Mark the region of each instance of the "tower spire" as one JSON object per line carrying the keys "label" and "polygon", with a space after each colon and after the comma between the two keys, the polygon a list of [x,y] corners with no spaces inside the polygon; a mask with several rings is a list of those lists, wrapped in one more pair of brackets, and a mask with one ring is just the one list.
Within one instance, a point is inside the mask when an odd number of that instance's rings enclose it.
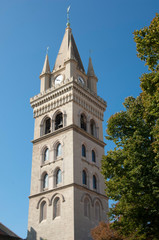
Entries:
{"label": "tower spire", "polygon": [[95,77],[95,75],[94,71],[91,57],[89,57],[89,62],[88,67],[87,76]]}
{"label": "tower spire", "polygon": [[48,54],[48,48],[47,46],[47,50],[44,64],[42,72],[42,74],[46,73],[50,73],[50,68]]}

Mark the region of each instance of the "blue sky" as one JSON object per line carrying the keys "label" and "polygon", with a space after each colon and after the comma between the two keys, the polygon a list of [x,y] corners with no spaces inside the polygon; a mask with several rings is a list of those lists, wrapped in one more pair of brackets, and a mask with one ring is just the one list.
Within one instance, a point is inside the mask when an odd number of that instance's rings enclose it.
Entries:
{"label": "blue sky", "polygon": [[[98,78],[98,94],[107,101],[108,106],[105,114],[103,126],[105,136],[106,124],[109,117],[113,114],[123,109],[122,103],[127,96],[136,96],[140,93],[139,78],[147,69],[136,55],[136,46],[133,40],[133,34],[134,30],[139,29],[150,24],[151,20],[155,17],[155,13],[159,11],[159,4],[158,0],[98,0],[76,0],[72,1],[62,0],[0,0],[0,84],[1,88],[0,101],[1,116],[0,133],[0,146],[1,152],[0,163],[0,221],[16,233],[21,237],[25,238],[27,233],[28,206],[29,202],[28,197],[30,193],[31,162],[32,158],[32,144],[34,123],[32,111],[29,102],[29,98],[39,93],[40,85],[39,74],[41,73],[45,57],[47,45],[49,48],[49,58],[51,69],[52,69],[63,37],[66,25],[66,9],[71,4],[70,16],[71,28],[82,60],[86,71],[87,71],[89,52],[90,48],[93,54],[91,54],[95,72]],[[105,151],[109,150],[113,146],[108,142]]]}

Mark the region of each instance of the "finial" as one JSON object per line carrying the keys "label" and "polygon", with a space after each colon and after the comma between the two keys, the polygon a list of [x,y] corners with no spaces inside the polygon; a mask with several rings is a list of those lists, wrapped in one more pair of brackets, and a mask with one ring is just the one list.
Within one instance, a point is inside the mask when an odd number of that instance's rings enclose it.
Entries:
{"label": "finial", "polygon": [[69,7],[67,9],[67,24],[66,24],[68,28],[70,25],[70,21],[69,16],[70,6],[71,8],[70,4]]}
{"label": "finial", "polygon": [[47,56],[48,54],[49,46],[48,45],[46,52]]}
{"label": "finial", "polygon": [[91,57],[92,51],[90,48],[89,53],[89,57]]}

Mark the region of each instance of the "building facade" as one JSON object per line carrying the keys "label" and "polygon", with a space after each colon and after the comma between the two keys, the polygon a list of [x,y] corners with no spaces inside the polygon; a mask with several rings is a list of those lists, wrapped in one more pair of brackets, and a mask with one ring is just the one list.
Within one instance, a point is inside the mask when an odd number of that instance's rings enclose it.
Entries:
{"label": "building facade", "polygon": [[100,172],[101,160],[104,153],[103,130],[102,126],[103,114],[106,108],[106,102],[97,95],[97,78],[95,75],[91,59],[90,57],[89,61],[88,70],[86,75],[69,23],[68,23],[52,73],[50,69],[48,55],[46,55],[43,69],[40,76],[41,84],[41,89],[39,94],[30,99],[35,121],[33,147],[31,182],[31,190],[29,198],[28,240],[40,240],[44,239],[51,240],[86,240],[91,239],[90,230],[96,226],[101,221],[107,221],[108,204],[108,200],[104,193],[105,186],[103,177]]}

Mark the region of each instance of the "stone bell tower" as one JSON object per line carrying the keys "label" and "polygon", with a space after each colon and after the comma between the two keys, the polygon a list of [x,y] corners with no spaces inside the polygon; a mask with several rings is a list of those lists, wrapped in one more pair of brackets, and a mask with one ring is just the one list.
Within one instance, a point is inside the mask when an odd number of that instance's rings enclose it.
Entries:
{"label": "stone bell tower", "polygon": [[50,70],[48,55],[46,55],[44,66],[40,76],[41,84],[40,93],[30,99],[35,121],[33,145],[31,185],[29,200],[28,235],[27,240],[40,240],[44,239],[51,240],[86,240],[91,239],[90,230],[96,226],[101,221],[107,221],[108,201],[104,191],[105,187],[104,180],[100,172],[101,162],[101,158],[104,153],[103,130],[102,126],[103,114],[106,108],[106,102],[97,95],[97,83],[98,79],[95,75],[91,58],[89,60],[88,71],[86,75],[69,23],[68,22],[58,55],[52,72]]}

